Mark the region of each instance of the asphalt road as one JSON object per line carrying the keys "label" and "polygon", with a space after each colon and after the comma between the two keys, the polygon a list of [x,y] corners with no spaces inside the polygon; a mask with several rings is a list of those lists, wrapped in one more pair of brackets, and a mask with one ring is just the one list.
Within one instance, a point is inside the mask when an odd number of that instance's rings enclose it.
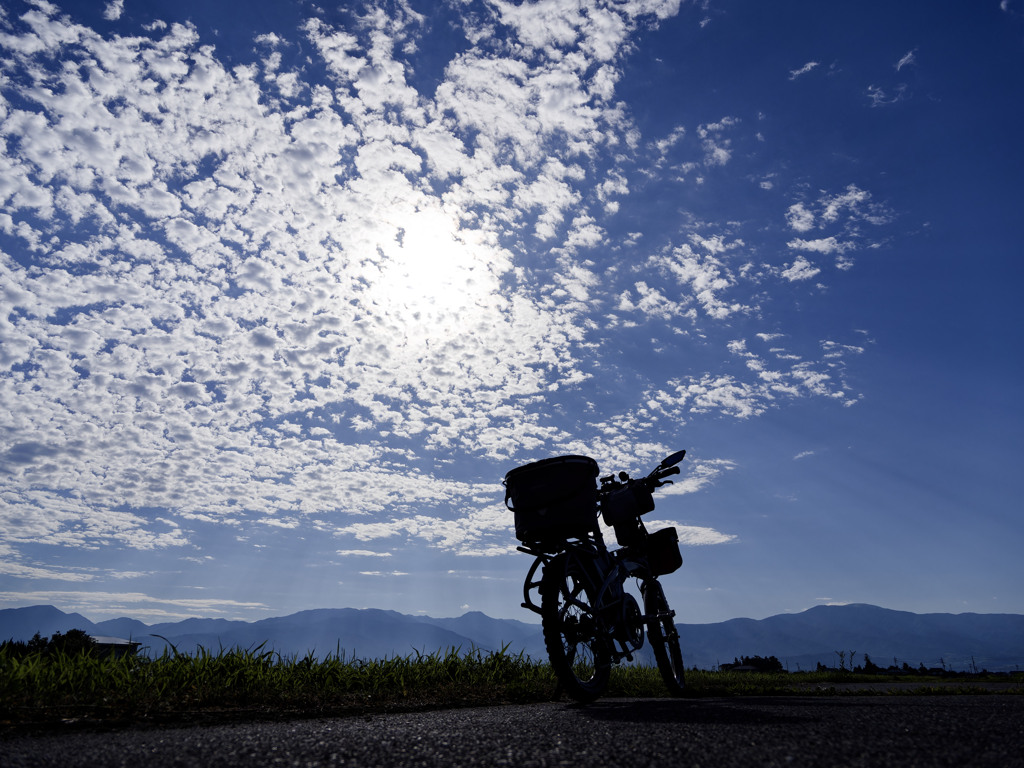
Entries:
{"label": "asphalt road", "polygon": [[410,766],[570,766],[632,768],[643,766],[689,767],[770,766],[958,766],[1024,766],[1024,695],[781,697],[718,699],[611,699],[583,708],[566,702],[331,719],[10,737],[0,741],[0,764],[6,768],[129,766],[133,768],[265,766],[383,766],[394,768]]}

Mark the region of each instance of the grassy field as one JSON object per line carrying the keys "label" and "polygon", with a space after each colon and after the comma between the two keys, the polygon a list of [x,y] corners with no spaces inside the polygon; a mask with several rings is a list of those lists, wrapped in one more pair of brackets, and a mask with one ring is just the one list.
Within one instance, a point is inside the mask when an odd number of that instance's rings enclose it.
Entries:
{"label": "grassy field", "polygon": [[[113,725],[182,722],[218,722],[243,719],[331,716],[450,707],[548,701],[557,696],[557,684],[549,665],[503,652],[457,651],[369,661],[346,659],[342,653],[325,659],[286,658],[260,649],[205,651],[192,655],[169,653],[155,659],[131,656],[101,657],[87,651],[15,653],[0,648],[0,727],[5,730],[78,724]],[[715,672],[694,669],[687,673],[687,697],[766,695],[832,695],[845,692],[960,693],[989,691],[977,675],[966,681],[912,677],[861,675],[843,671],[785,673]],[[667,695],[656,668],[641,666],[614,667],[606,697],[658,697]],[[1003,691],[1024,692],[1024,674],[993,677]]]}

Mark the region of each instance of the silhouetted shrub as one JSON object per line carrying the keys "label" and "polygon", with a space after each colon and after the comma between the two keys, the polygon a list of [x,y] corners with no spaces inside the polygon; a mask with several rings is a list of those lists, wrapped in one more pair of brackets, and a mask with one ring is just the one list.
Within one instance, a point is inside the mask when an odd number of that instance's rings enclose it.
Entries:
{"label": "silhouetted shrub", "polygon": [[93,638],[84,631],[77,629],[70,629],[66,633],[56,632],[48,639],[41,636],[37,631],[28,642],[10,639],[0,644],[0,648],[9,654],[18,657],[41,653],[50,654],[62,653],[66,655],[74,655],[85,652],[92,652],[96,644]]}
{"label": "silhouetted shrub", "polygon": [[734,662],[730,664],[724,664],[719,667],[723,671],[745,671],[770,672],[783,672],[784,668],[781,662],[775,656],[763,657],[758,655],[753,657],[745,656],[741,658],[734,658]]}

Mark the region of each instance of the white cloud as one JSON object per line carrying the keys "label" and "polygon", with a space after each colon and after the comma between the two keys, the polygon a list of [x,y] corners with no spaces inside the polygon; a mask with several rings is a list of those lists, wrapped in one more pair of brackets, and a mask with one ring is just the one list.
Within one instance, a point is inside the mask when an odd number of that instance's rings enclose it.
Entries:
{"label": "white cloud", "polygon": [[646,315],[668,320],[684,313],[684,305],[670,300],[662,293],[658,289],[650,287],[646,282],[641,281],[636,283],[634,287],[639,299],[634,302],[630,291],[624,292],[620,298],[618,309],[624,311],[640,311]]}
{"label": "white cloud", "polygon": [[820,202],[824,205],[821,215],[823,220],[830,223],[835,222],[844,211],[848,211],[855,215],[870,198],[870,194],[851,184],[846,188],[845,192],[831,196],[823,196]]}
{"label": "white cloud", "polygon": [[916,49],[907,52],[903,57],[902,56],[895,66],[896,71],[900,71],[904,67],[916,63]]}
{"label": "white cloud", "polygon": [[760,388],[727,375],[716,375],[708,374],[697,379],[679,384],[676,388],[676,403],[694,413],[719,412],[743,419],[763,413],[766,409]]}
{"label": "white cloud", "polygon": [[688,289],[707,315],[715,319],[723,319],[733,314],[745,311],[748,307],[739,301],[729,301],[722,297],[737,284],[737,278],[726,262],[729,253],[743,247],[743,241],[726,241],[723,236],[703,237],[693,233],[690,237],[690,242],[679,245],[670,252],[652,258],[652,263],[669,274]]}
{"label": "white cloud", "polygon": [[906,99],[908,91],[906,84],[900,84],[888,91],[881,87],[874,84],[868,85],[867,95],[872,107],[878,107],[898,103]]}
{"label": "white cloud", "polygon": [[13,578],[34,580],[41,579],[70,582],[88,582],[98,578],[99,574],[86,572],[78,570],[56,568],[38,564],[18,562],[19,555],[13,547],[0,544],[0,553],[5,553],[4,559],[0,559],[0,574]]}
{"label": "white cloud", "polygon": [[66,612],[80,612],[95,621],[111,618],[118,618],[130,614],[133,618],[150,623],[180,620],[197,616],[234,619],[247,615],[250,611],[265,609],[265,605],[261,603],[209,598],[168,599],[135,592],[76,591],[70,590],[35,590],[19,592],[0,592],[0,603],[35,604],[51,604],[59,607]]}
{"label": "white cloud", "polygon": [[713,528],[707,527],[680,524],[669,520],[645,520],[645,524],[649,530],[654,531],[669,527],[676,527],[679,543],[683,546],[707,546],[727,543],[736,539],[736,535],[723,533]]}
{"label": "white cloud", "polygon": [[798,281],[810,279],[821,272],[820,268],[815,267],[802,256],[798,256],[796,260],[787,268],[781,272],[782,276],[791,281]]}
{"label": "white cloud", "polygon": [[789,71],[789,79],[793,80],[800,76],[810,72],[818,66],[819,66],[819,62],[813,61],[809,61],[797,69]]}
{"label": "white cloud", "polygon": [[677,126],[664,138],[654,142],[654,147],[659,156],[654,163],[659,166],[665,163],[668,152],[680,142],[686,136],[686,130],[684,126]]}
{"label": "white cloud", "polygon": [[[867,240],[862,225],[880,226],[892,221],[892,213],[885,205],[874,202],[870,193],[850,183],[842,192],[831,194],[824,191],[814,203],[798,202],[790,205],[785,215],[787,227],[802,234],[818,230],[833,230],[838,233],[820,237],[803,237],[790,239],[786,246],[793,250],[837,256],[836,267],[842,270],[850,269],[853,265],[852,259],[846,254],[861,248],[875,248],[878,244]],[[780,273],[790,281],[809,279],[821,270],[812,266],[804,257],[799,258]]]}
{"label": "white cloud", "polygon": [[738,118],[726,116],[716,123],[700,125],[697,130],[698,135],[701,139],[704,150],[704,164],[708,166],[722,166],[728,163],[732,156],[731,147],[731,140],[725,136],[726,131],[739,123]]}
{"label": "white cloud", "polygon": [[863,354],[865,350],[864,346],[857,345],[843,344],[829,340],[823,340],[820,342],[825,359],[836,358],[841,358],[851,354]]}
{"label": "white cloud", "polygon": [[104,18],[110,21],[119,19],[123,13],[124,9],[124,0],[112,0],[106,4],[104,11]]}
{"label": "white cloud", "polygon": [[813,204],[798,202],[790,206],[786,215],[787,224],[793,229],[799,232],[805,232],[815,228],[838,224],[845,226],[859,222],[866,222],[876,226],[888,223],[892,218],[892,212],[884,205],[874,202],[871,193],[850,183],[842,192],[831,194],[823,191]]}
{"label": "white cloud", "polygon": [[608,61],[619,55],[627,35],[633,28],[638,18],[649,15],[666,18],[677,14],[681,0],[630,0],[618,3],[614,8],[596,7],[580,3],[566,3],[559,0],[536,0],[520,3],[493,0],[490,5],[497,10],[501,23],[514,30],[521,42],[552,57],[564,55],[563,50],[578,47],[585,55],[582,61]]}
{"label": "white cloud", "polygon": [[483,551],[509,553],[514,551],[514,543],[509,540],[509,511],[491,500],[489,505],[472,509],[460,520],[452,520],[439,516],[417,514],[365,523],[355,523],[336,529],[335,535],[343,537],[351,536],[358,541],[368,542],[384,539],[410,539],[423,541],[434,547],[465,555],[479,554]]}
{"label": "white cloud", "polygon": [[815,224],[815,218],[814,213],[809,210],[801,203],[796,203],[789,207],[786,215],[787,223],[791,228],[798,232],[805,232],[811,230]]}
{"label": "white cloud", "polygon": [[[833,235],[826,238],[820,238],[809,240],[798,238],[792,240],[787,243],[788,247],[795,250],[800,250],[825,254],[843,253],[855,247],[852,242],[840,242]],[[790,277],[790,279],[803,279],[812,275],[801,274],[798,278]],[[807,264],[805,260],[803,264],[805,268]]]}
{"label": "white cloud", "polygon": [[[733,338],[726,346],[728,352],[746,369],[746,374],[736,371],[685,377],[668,382],[666,387],[644,393],[644,399],[651,409],[681,423],[694,414],[718,413],[741,419],[756,417],[795,398],[812,396],[828,398],[849,406],[857,402],[858,397],[851,394],[845,382],[845,357],[862,353],[865,348],[826,340],[818,343],[820,359],[814,359],[773,346],[763,352],[759,348],[780,338],[780,334],[755,334],[756,341]],[[700,469],[690,466],[694,478],[699,484],[703,473],[709,466],[716,472],[731,465],[711,463]]]}
{"label": "white cloud", "polygon": [[391,557],[393,553],[387,552],[379,552],[371,550],[355,549],[348,549],[346,550],[338,550],[337,553],[339,556],[346,557],[352,556],[361,557]]}
{"label": "white cloud", "polygon": [[[637,230],[621,240],[630,253],[609,257],[616,215],[628,202],[645,152],[674,173],[730,163],[737,117],[697,126],[694,156],[681,159],[688,132],[678,125],[661,141],[645,142],[615,92],[636,26],[677,13],[679,1],[636,0],[598,7],[552,1],[495,4],[465,21],[468,46],[454,54],[433,94],[417,91],[405,51],[418,42],[425,20],[405,5],[336,23],[309,21],[299,42],[261,35],[253,62],[232,64],[192,26],[156,22],[141,35],[100,34],[41,4],[20,19],[4,19],[0,175],[0,400],[18,405],[0,413],[0,530],[11,548],[41,541],[81,549],[115,545],[138,550],[185,548],[207,524],[243,533],[256,523],[282,530],[315,526],[340,536],[338,556],[390,556],[347,544],[402,536],[465,555],[509,551],[508,521],[491,474],[496,463],[588,445],[610,462],[661,452],[652,412],[680,422],[702,412],[754,416],[782,397],[835,393],[828,374],[806,361],[779,370],[743,354],[737,371],[637,371],[650,409],[624,420],[564,422],[550,404],[590,386],[569,408],[590,409],[606,314],[683,333],[754,312],[759,297],[747,244],[724,226],[695,221],[673,242],[643,252]],[[786,221],[800,234],[828,225],[838,232],[794,242],[796,250],[843,253],[855,239],[843,226],[885,216],[854,186],[790,207]],[[11,557],[8,576],[89,580],[88,570],[62,571]],[[281,51],[300,42],[315,65],[290,70]],[[810,264],[800,255],[783,278],[809,277]],[[112,2],[105,14],[124,23],[122,2]],[[692,488],[707,476],[698,474],[677,487]],[[325,80],[306,80],[322,64]]]}

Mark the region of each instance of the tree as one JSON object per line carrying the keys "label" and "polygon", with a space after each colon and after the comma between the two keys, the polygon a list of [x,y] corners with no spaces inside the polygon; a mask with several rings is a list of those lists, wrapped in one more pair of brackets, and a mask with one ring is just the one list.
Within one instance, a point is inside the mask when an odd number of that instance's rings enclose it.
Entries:
{"label": "tree", "polygon": [[782,662],[774,656],[766,657],[757,655],[753,656],[744,656],[741,658],[735,658],[731,664],[720,665],[720,669],[724,671],[742,668],[749,668],[761,672],[782,672],[784,669]]}
{"label": "tree", "polygon": [[784,668],[780,660],[773,655],[769,657],[756,656],[752,657],[743,657],[743,663],[753,667],[759,671],[766,672],[782,672]]}
{"label": "tree", "polygon": [[3,650],[18,657],[22,657],[34,654],[44,654],[53,655],[59,653],[70,655],[86,652],[91,652],[95,645],[95,640],[84,631],[79,629],[70,629],[65,635],[58,631],[48,639],[36,632],[28,642],[11,640],[5,641],[2,645]]}
{"label": "tree", "polygon": [[52,653],[58,652],[70,655],[86,652],[90,652],[95,645],[95,640],[84,631],[79,629],[70,629],[66,634],[56,633],[50,638],[48,650]]}

